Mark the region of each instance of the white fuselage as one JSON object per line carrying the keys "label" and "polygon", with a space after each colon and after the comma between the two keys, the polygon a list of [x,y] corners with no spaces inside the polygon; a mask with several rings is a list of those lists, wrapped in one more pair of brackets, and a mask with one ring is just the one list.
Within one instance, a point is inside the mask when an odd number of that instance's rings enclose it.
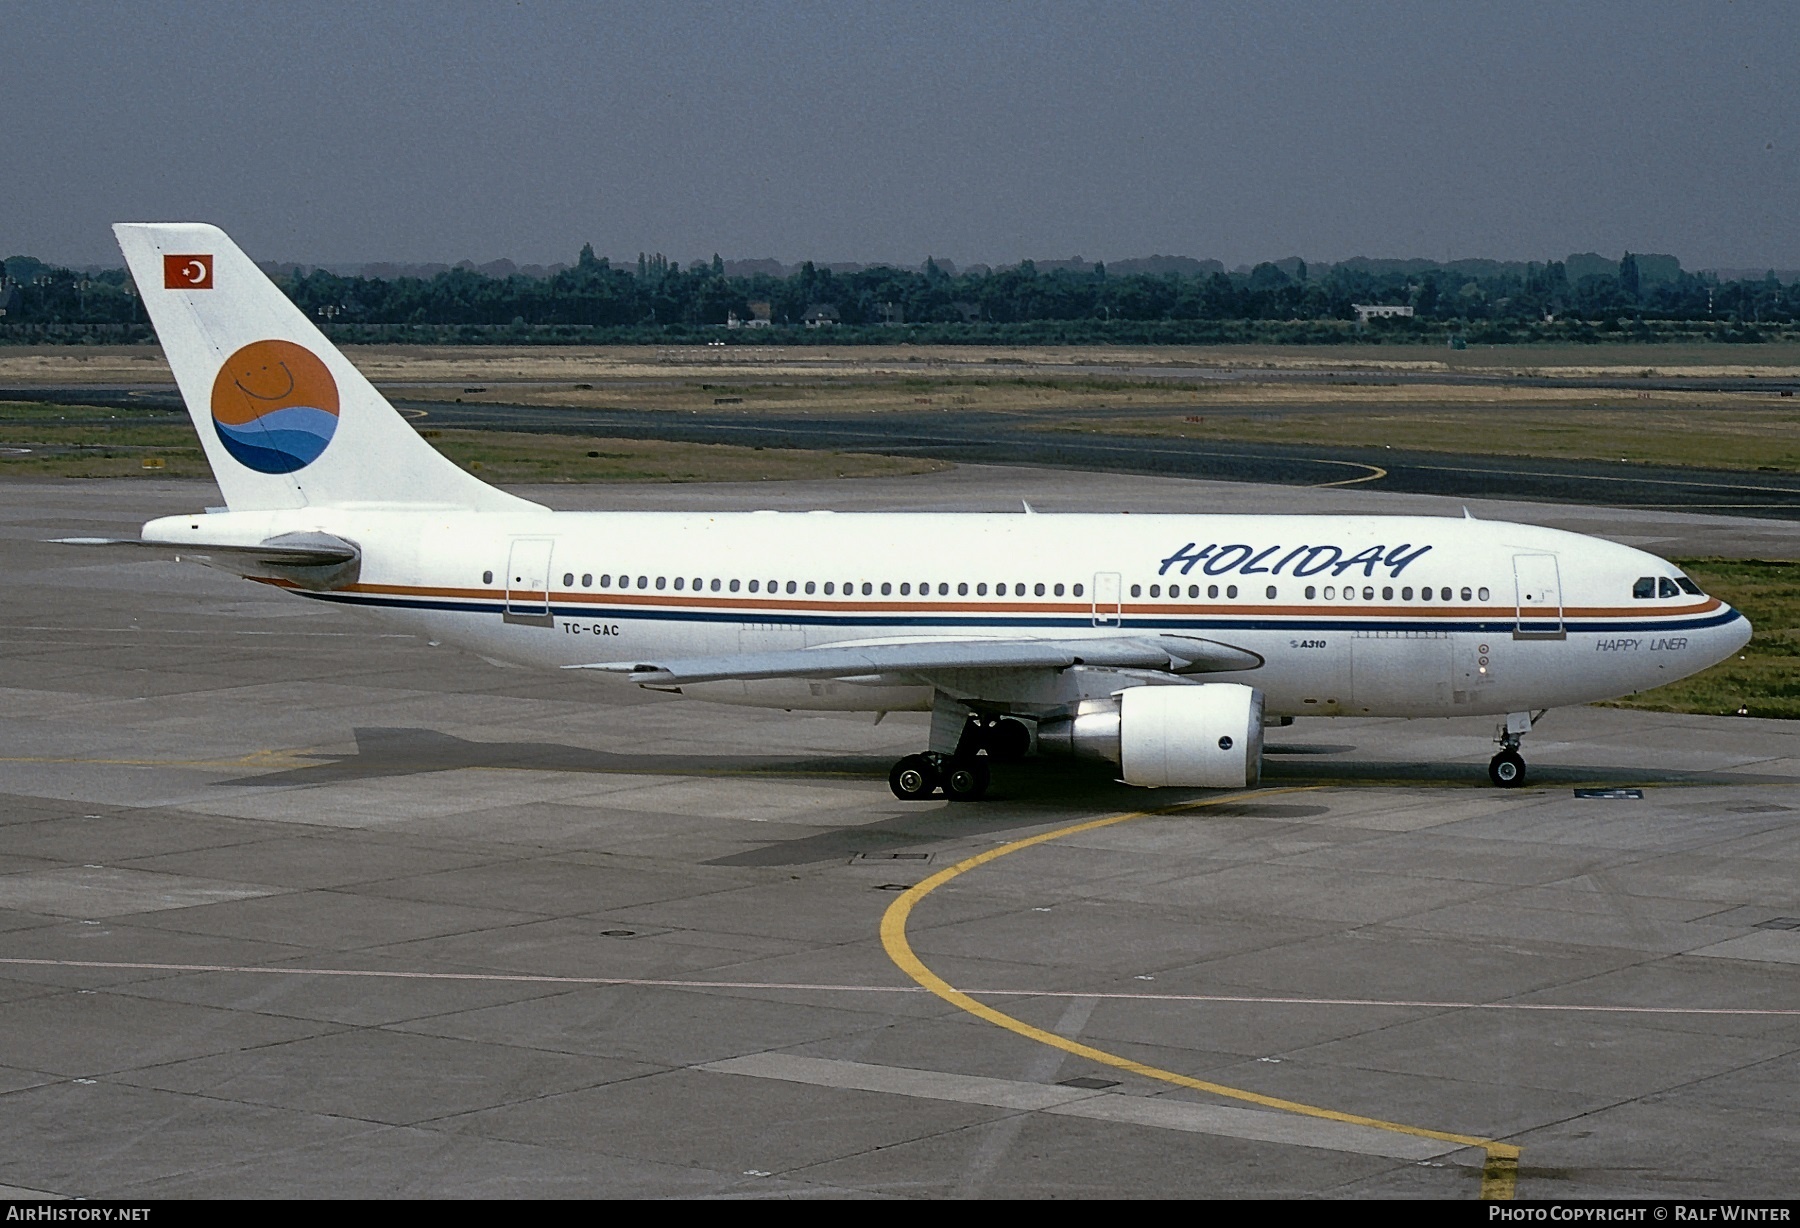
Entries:
{"label": "white fuselage", "polygon": [[[1199,637],[1257,654],[1260,668],[1203,677],[1259,687],[1270,716],[1335,715],[1449,716],[1517,712],[1604,699],[1656,687],[1722,660],[1748,640],[1748,621],[1713,597],[1674,588],[1679,569],[1639,550],[1562,531],[1500,522],[1412,517],[811,513],[504,513],[346,507],[164,518],[145,527],[148,541],[259,541],[295,531],[325,532],[357,543],[363,556],[356,583],[310,596],[371,610],[489,658],[545,668],[923,638],[1073,638],[1137,633]],[[680,688],[693,697],[790,709],[886,711],[930,707],[934,685],[1022,713],[1050,713],[1117,680],[879,677],[711,682]]]}

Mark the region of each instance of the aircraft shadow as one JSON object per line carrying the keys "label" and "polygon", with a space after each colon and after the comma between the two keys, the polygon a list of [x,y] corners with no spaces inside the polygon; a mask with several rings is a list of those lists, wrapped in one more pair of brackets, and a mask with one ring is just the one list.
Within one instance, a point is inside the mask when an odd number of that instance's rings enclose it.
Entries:
{"label": "aircraft shadow", "polygon": [[[1158,810],[1212,795],[1205,789],[1136,790],[1120,784],[1110,766],[1080,761],[1038,759],[992,765],[992,787],[984,802],[969,804],[892,802],[898,813],[887,819],[815,832],[746,849],[706,862],[718,866],[769,867],[813,864],[909,849],[950,839],[988,836],[1129,810]],[[888,759],[863,756],[712,756],[616,753],[550,742],[480,742],[424,728],[359,727],[355,753],[306,755],[309,765],[219,782],[246,787],[292,787],[393,778],[473,768],[637,775],[728,777],[854,778],[885,786]],[[1484,764],[1345,760],[1355,746],[1291,744],[1269,746],[1262,781],[1268,786],[1384,785],[1490,789]],[[1786,777],[1658,769],[1533,764],[1530,786],[1747,785],[1794,782]],[[1329,813],[1329,806],[1291,798],[1261,800],[1252,795],[1195,814],[1292,822]],[[898,862],[897,874],[916,869],[910,863]]]}
{"label": "aircraft shadow", "polygon": [[807,756],[801,757],[613,753],[585,747],[543,742],[479,742],[429,729],[357,727],[353,732],[358,747],[352,754],[309,754],[298,757],[316,761],[306,766],[242,777],[220,784],[255,787],[281,787],[379,779],[466,769],[505,769],[607,774],[728,776],[732,775],[885,776],[889,765],[885,759]]}

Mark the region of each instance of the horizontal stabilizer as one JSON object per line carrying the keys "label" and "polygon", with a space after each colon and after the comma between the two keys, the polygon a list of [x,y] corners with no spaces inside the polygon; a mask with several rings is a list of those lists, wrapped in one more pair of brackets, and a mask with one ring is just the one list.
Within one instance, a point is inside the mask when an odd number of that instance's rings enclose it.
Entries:
{"label": "horizontal stabilizer", "polygon": [[139,539],[77,538],[51,539],[52,544],[154,551],[181,559],[191,559],[247,577],[284,580],[310,590],[321,591],[353,584],[360,568],[361,550],[356,544],[322,532],[288,533],[253,544],[186,541],[175,543]]}

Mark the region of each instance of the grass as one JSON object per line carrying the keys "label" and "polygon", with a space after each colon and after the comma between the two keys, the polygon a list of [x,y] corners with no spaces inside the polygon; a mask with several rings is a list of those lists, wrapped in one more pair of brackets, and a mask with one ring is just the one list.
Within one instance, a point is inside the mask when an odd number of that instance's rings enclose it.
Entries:
{"label": "grass", "polygon": [[950,469],[948,462],[863,454],[727,445],[466,430],[424,431],[434,446],[453,461],[488,481],[504,483],[567,482],[728,482],[900,476]]}
{"label": "grass", "polygon": [[[477,384],[487,381],[599,381],[618,378],[707,379],[712,371],[725,378],[759,378],[758,372],[851,374],[867,370],[974,369],[998,363],[1023,365],[1040,372],[1061,368],[1184,366],[1234,370],[1303,371],[1321,368],[1569,375],[1687,376],[1741,374],[1771,375],[1800,372],[1800,342],[1779,341],[1760,344],[1720,344],[1712,342],[1568,344],[1477,346],[1455,352],[1441,345],[1227,345],[1212,346],[1068,345],[742,346],[525,346],[343,345],[344,353],[375,381]],[[21,346],[0,347],[0,385],[168,382],[168,368],[156,346]]]}
{"label": "grass", "polygon": [[1800,719],[1800,562],[1711,558],[1675,559],[1702,588],[1747,614],[1755,628],[1753,638],[1737,657],[1676,683],[1602,705],[1643,710],[1790,719]]}
{"label": "grass", "polygon": [[1444,409],[1424,406],[1404,412],[1368,408],[1263,414],[1199,411],[1179,418],[1079,420],[1058,423],[1055,429],[1149,436],[1353,447],[1381,447],[1449,453],[1637,462],[1749,471],[1800,472],[1800,409],[1792,402],[1752,407],[1689,408],[1650,401],[1629,408],[1555,407],[1525,403],[1497,409]]}
{"label": "grass", "polygon": [[[447,458],[493,482],[729,482],[907,475],[949,469],[948,462],[862,454],[659,441],[460,430],[422,432]],[[0,401],[0,477],[204,478],[212,475],[192,425],[167,412],[139,415],[98,407]]]}

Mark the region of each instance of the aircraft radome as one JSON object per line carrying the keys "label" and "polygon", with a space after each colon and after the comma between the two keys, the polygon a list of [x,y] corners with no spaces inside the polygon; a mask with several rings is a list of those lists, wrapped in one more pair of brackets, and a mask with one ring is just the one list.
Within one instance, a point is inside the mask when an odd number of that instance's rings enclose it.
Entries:
{"label": "aircraft radome", "polygon": [[146,523],[140,541],[312,599],[354,606],[495,660],[578,670],[699,699],[782,709],[931,712],[928,746],[894,764],[889,783],[900,798],[983,796],[989,762],[1038,752],[1105,759],[1129,785],[1243,788],[1259,780],[1264,726],[1303,716],[1500,717],[1490,778],[1501,787],[1524,783],[1520,741],[1543,710],[1641,692],[1724,660],[1750,638],[1748,621],[1660,558],[1622,545],[1551,529],[1465,518],[1342,516],[556,512],[488,486],[436,453],[219,228],[195,224],[120,224],[115,230],[228,506]]}

